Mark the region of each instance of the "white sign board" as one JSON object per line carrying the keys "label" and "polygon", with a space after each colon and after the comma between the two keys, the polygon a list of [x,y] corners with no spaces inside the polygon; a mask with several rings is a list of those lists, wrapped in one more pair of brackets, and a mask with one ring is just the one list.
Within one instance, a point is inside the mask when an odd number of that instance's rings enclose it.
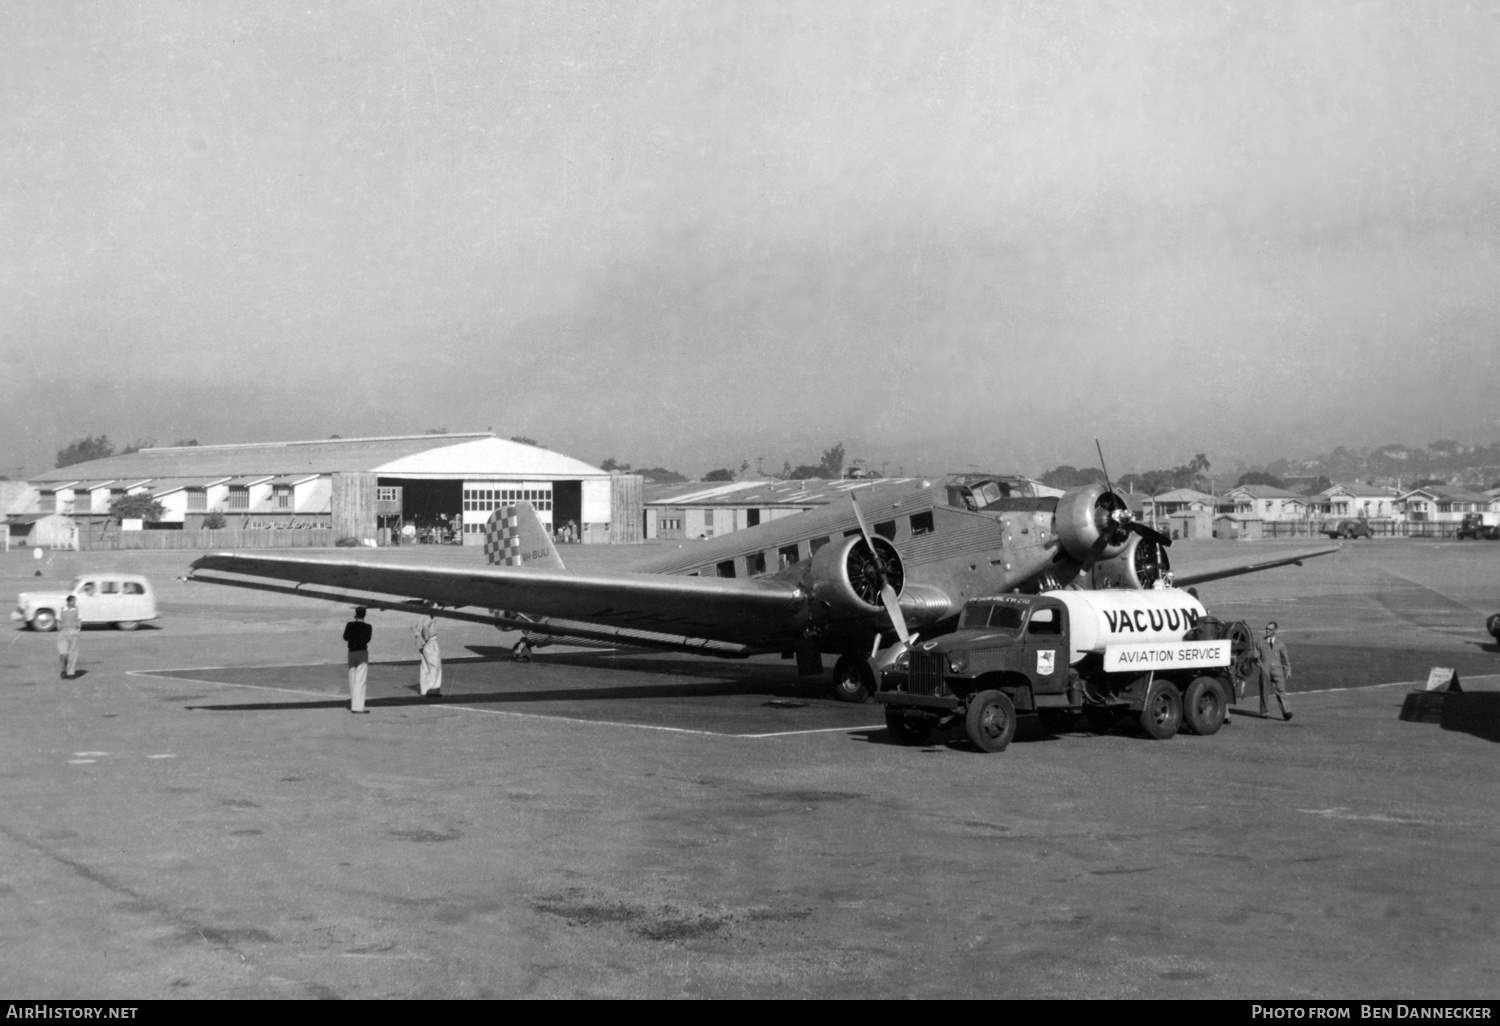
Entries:
{"label": "white sign board", "polygon": [[120,529],[123,531],[138,531],[143,530],[143,519],[139,518],[123,518],[120,522]]}
{"label": "white sign board", "polygon": [[1188,641],[1109,645],[1105,649],[1104,666],[1105,672],[1127,672],[1139,670],[1166,670],[1196,667],[1227,667],[1231,660],[1231,641],[1226,639],[1218,641]]}

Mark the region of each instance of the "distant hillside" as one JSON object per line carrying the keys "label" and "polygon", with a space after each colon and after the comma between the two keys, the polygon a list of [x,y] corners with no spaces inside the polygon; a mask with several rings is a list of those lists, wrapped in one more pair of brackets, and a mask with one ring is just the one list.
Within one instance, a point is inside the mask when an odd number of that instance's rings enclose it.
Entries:
{"label": "distant hillside", "polygon": [[1500,442],[1484,446],[1463,444],[1453,440],[1438,440],[1425,446],[1391,443],[1366,449],[1349,449],[1342,447],[1308,460],[1278,460],[1268,465],[1266,471],[1279,477],[1310,475],[1325,476],[1334,482],[1370,481],[1378,485],[1408,485],[1420,479],[1435,478],[1452,485],[1486,489],[1500,481]]}

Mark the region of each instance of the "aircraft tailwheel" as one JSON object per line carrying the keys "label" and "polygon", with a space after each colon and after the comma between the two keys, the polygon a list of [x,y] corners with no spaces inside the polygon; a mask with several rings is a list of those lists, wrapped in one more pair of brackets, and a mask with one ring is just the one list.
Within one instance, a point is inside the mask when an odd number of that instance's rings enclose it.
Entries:
{"label": "aircraft tailwheel", "polygon": [[853,703],[863,703],[869,701],[871,695],[877,688],[876,672],[869,659],[861,655],[847,654],[840,657],[833,670],[831,694],[836,700]]}
{"label": "aircraft tailwheel", "polygon": [[517,662],[530,662],[532,657],[532,651],[531,646],[528,641],[523,639],[515,643],[512,649],[513,660]]}

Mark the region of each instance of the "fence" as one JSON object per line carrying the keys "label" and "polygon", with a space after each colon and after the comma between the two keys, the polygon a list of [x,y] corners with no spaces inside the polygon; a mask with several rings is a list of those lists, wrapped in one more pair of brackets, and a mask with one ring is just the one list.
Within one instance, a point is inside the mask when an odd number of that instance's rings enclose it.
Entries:
{"label": "fence", "polygon": [[338,536],[334,529],[330,528],[276,529],[225,528],[216,530],[148,530],[131,531],[109,530],[101,537],[97,532],[79,531],[79,545],[82,550],[226,550],[265,548],[314,548],[333,547]]}
{"label": "fence", "polygon": [[[1456,522],[1373,520],[1364,521],[1373,537],[1395,537],[1449,539],[1456,538],[1460,524]],[[1267,538],[1330,537],[1328,532],[1336,530],[1339,524],[1346,522],[1359,522],[1348,518],[1331,518],[1326,520],[1276,521],[1269,520],[1263,521],[1263,536]]]}

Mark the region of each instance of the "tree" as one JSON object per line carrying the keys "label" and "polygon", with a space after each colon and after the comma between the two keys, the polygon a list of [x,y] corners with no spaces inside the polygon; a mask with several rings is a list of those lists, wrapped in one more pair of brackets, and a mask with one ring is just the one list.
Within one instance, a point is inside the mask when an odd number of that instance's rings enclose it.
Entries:
{"label": "tree", "polygon": [[1250,471],[1240,476],[1236,483],[1235,487],[1240,487],[1248,485],[1263,485],[1281,489],[1285,489],[1285,483],[1280,478],[1263,471]]}
{"label": "tree", "polygon": [[1448,485],[1447,479],[1434,477],[1426,477],[1414,481],[1411,486],[1413,488],[1423,488],[1436,486],[1440,487]]}
{"label": "tree", "polygon": [[512,436],[510,440],[518,443],[536,447],[540,447],[540,443],[534,439],[526,436]]}
{"label": "tree", "polygon": [[734,472],[726,468],[721,468],[709,472],[701,479],[705,482],[727,482],[736,480]]}
{"label": "tree", "polygon": [[216,509],[207,513],[202,522],[203,529],[216,530],[221,529],[227,526],[227,519],[225,515],[221,510]]}
{"label": "tree", "polygon": [[817,466],[805,465],[801,465],[790,471],[789,478],[793,480],[803,480],[820,478],[825,476],[824,469],[821,465]]}
{"label": "tree", "polygon": [[[199,441],[195,438],[190,439],[180,439],[173,442],[173,447],[196,447],[200,445]],[[336,438],[339,436],[332,436]]]}
{"label": "tree", "polygon": [[126,455],[138,452],[144,449],[153,448],[156,444],[155,438],[142,438],[134,441],[129,444],[122,450],[121,454]]}
{"label": "tree", "polygon": [[688,480],[684,475],[663,467],[655,467],[653,468],[644,468],[634,471],[643,477],[648,482],[659,484],[672,484],[684,482]]}
{"label": "tree", "polygon": [[156,500],[148,493],[138,493],[118,497],[111,502],[109,508],[109,515],[117,521],[128,519],[140,519],[148,523],[159,521],[165,514],[166,510],[162,503]]}
{"label": "tree", "polygon": [[106,458],[114,454],[114,448],[105,434],[101,434],[76,440],[64,448],[58,451],[55,466],[60,468],[83,462]]}
{"label": "tree", "polygon": [[814,476],[837,480],[841,478],[845,462],[845,447],[841,441],[823,452],[819,467],[820,473]]}
{"label": "tree", "polygon": [[614,457],[609,457],[600,464],[600,469],[612,472],[614,471],[627,472],[631,470],[630,464],[618,462]]}

